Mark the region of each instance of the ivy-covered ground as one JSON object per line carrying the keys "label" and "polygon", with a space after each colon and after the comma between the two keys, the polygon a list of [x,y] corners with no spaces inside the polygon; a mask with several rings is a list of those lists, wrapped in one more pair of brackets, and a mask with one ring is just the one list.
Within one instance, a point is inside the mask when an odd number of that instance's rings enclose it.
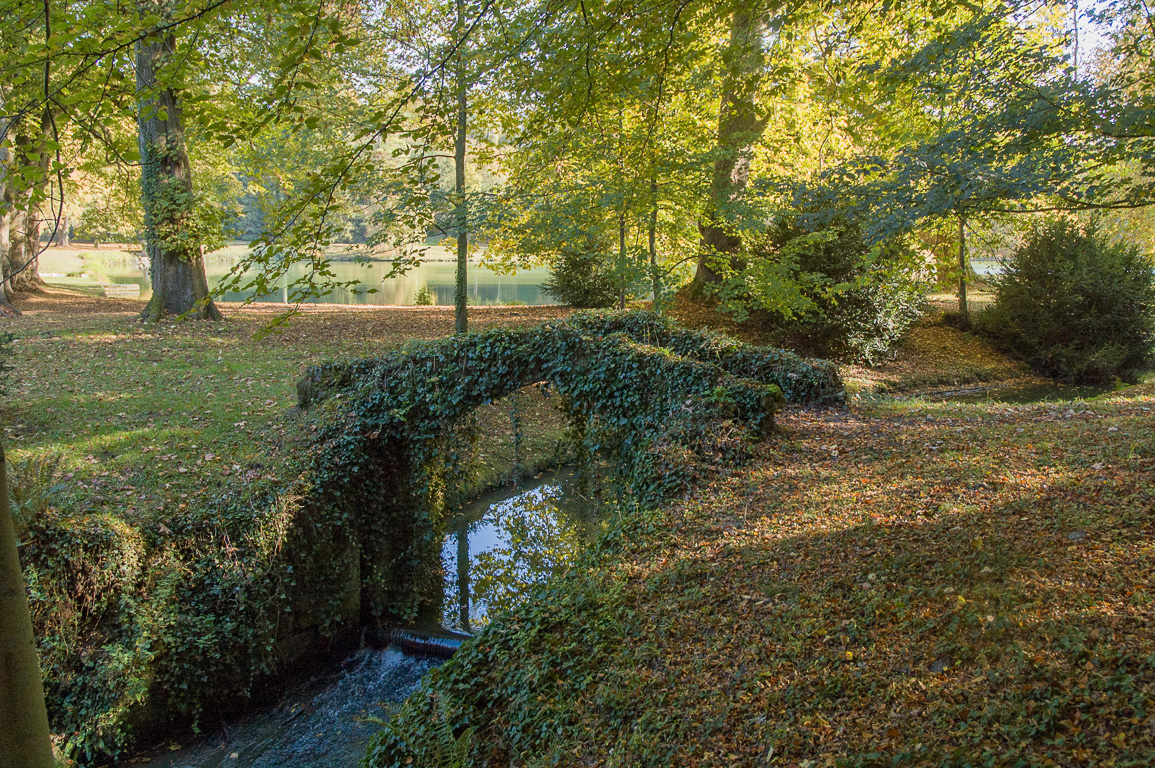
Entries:
{"label": "ivy-covered ground", "polygon": [[404,764],[416,717],[448,712],[456,734],[492,765],[750,766],[1013,765],[1151,766],[1155,755],[1155,382],[1089,401],[1018,406],[889,400],[816,411],[787,408],[778,421],[784,433],[763,443],[757,462],[642,521],[596,553],[597,569],[578,569],[541,604],[527,608],[433,675],[432,689],[411,699],[375,765]]}

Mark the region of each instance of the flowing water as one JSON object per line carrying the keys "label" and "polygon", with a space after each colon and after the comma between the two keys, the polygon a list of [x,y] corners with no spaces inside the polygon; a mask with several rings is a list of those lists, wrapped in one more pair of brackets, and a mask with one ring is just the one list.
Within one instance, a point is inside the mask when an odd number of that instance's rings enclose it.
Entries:
{"label": "flowing water", "polygon": [[[191,746],[159,747],[150,760],[135,758],[131,764],[160,768],[343,768],[357,766],[371,737],[396,704],[405,699],[440,660],[409,655],[394,645],[383,649],[363,649],[349,658],[338,672],[317,678],[285,696],[276,707],[243,717],[217,729]],[[487,622],[490,613],[513,605],[552,574],[562,571],[601,528],[600,520],[589,511],[598,509],[579,495],[577,478],[568,469],[548,473],[518,489],[502,489],[465,506],[451,521],[443,552],[446,576],[445,627],[458,630],[476,630]]]}
{"label": "flowing water", "polygon": [[391,706],[400,702],[414,690],[424,675],[441,661],[410,656],[394,647],[383,649],[363,649],[348,659],[338,673],[316,679],[289,694],[274,708],[247,716],[232,724],[224,726],[197,744],[181,748],[160,748],[160,754],[147,761],[137,758],[132,763],[160,768],[354,768],[362,758],[370,738],[380,727],[380,720],[389,717]]}

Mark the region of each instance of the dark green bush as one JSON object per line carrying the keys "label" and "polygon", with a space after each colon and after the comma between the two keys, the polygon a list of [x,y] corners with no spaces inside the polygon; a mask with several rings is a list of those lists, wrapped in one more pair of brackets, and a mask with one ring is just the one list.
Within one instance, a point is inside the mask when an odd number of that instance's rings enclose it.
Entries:
{"label": "dark green bush", "polygon": [[816,354],[858,360],[871,364],[881,361],[889,352],[894,343],[921,314],[924,302],[919,262],[913,250],[904,239],[899,238],[871,247],[858,224],[837,220],[824,230],[812,233],[796,221],[779,221],[770,231],[766,249],[761,258],[780,261],[784,255],[791,263],[791,270],[798,284],[802,311],[788,314],[777,323],[780,332],[808,351]]}
{"label": "dark green bush", "polygon": [[607,267],[608,257],[592,238],[585,238],[574,244],[568,244],[562,247],[552,267],[551,274],[543,286],[546,291],[563,303],[578,308],[603,308],[612,306],[617,299],[617,289],[613,275]]}
{"label": "dark green bush", "polygon": [[1111,242],[1094,224],[1084,225],[1058,219],[1036,229],[1007,262],[1004,273],[997,279],[995,305],[975,316],[977,327],[1005,350],[1017,356],[1041,374],[1074,383],[1108,383],[1117,378],[1130,382],[1152,362],[1152,345],[1155,340],[1155,274],[1150,263],[1135,247]]}
{"label": "dark green bush", "polygon": [[903,236],[872,246],[858,225],[837,214],[823,215],[823,225],[803,224],[801,217],[778,219],[760,236],[747,234],[745,260],[740,269],[726,264],[717,265],[723,280],[717,291],[723,308],[742,321],[753,311],[760,311],[780,343],[813,354],[875,364],[886,356],[894,343],[921,314],[924,305],[923,292],[928,272],[924,261]]}

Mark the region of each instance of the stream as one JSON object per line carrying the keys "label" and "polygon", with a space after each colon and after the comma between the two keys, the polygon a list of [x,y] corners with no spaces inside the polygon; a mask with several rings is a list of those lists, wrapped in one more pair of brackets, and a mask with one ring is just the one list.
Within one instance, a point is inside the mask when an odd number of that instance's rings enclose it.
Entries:
{"label": "stream", "polygon": [[[425,674],[443,661],[408,653],[395,644],[382,648],[364,648],[345,660],[340,669],[313,678],[288,693],[272,708],[245,715],[193,740],[190,745],[163,744],[144,755],[120,764],[168,768],[350,768],[358,765],[372,736],[395,707],[417,687]],[[504,488],[476,499],[450,518],[443,553],[443,566],[446,574],[444,628],[457,631],[475,631],[486,624],[490,613],[513,605],[533,587],[563,569],[602,528],[594,506],[578,495],[575,473],[563,468],[524,483],[522,488]]]}

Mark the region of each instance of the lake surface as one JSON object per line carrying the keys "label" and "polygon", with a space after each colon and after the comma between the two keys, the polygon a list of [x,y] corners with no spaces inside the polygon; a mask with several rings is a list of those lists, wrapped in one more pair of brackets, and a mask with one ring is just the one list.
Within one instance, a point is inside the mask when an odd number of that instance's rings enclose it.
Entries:
{"label": "lake surface", "polygon": [[[452,306],[455,281],[455,264],[450,261],[427,261],[398,277],[385,279],[392,266],[389,262],[375,261],[364,264],[351,261],[335,261],[330,265],[337,282],[355,281],[358,285],[352,290],[339,289],[319,299],[311,299],[309,303],[392,305],[413,305],[421,287],[428,287],[437,305]],[[48,282],[64,285],[132,284],[140,287],[140,299],[151,297],[151,287],[143,259],[122,252],[51,249],[41,257],[40,271]],[[471,263],[468,270],[469,303],[475,305],[494,305],[507,304],[544,305],[558,302],[541,287],[551,274],[546,266],[523,270],[515,274],[501,274]],[[206,256],[206,275],[210,288],[215,288],[230,272],[243,248],[232,247],[224,252]],[[305,265],[294,265],[273,293],[256,298],[263,301],[287,302],[289,297],[288,285],[306,273]],[[253,298],[254,291],[228,291],[218,300],[240,302]]]}
{"label": "lake surface", "polygon": [[1058,403],[1094,398],[1117,390],[1113,385],[1079,386],[1070,386],[1055,382],[1045,383],[1015,384],[1007,386],[973,387],[927,395],[927,399],[979,403],[986,402],[1011,404]]}

